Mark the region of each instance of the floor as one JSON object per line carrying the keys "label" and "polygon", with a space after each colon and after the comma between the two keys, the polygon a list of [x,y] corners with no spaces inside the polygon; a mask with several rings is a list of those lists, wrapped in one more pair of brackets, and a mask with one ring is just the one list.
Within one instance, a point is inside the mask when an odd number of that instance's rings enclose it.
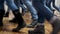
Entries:
{"label": "floor", "polygon": [[[2,31],[0,31],[0,34],[28,34],[28,30],[33,30],[34,28],[27,28],[26,27],[20,30],[20,32],[11,32],[11,30],[17,26],[17,24],[14,24],[9,22],[9,19],[12,18],[13,15],[9,15],[9,18],[8,17],[4,17],[3,22],[4,22],[3,30]],[[47,21],[45,21],[45,34],[50,34],[52,32],[52,27],[51,27],[51,24],[48,23]],[[31,20],[31,14],[30,13],[27,13],[23,16],[24,20],[26,22],[26,24],[30,24],[32,20]],[[11,17],[10,17],[11,16]],[[3,31],[4,30],[4,31]]]}

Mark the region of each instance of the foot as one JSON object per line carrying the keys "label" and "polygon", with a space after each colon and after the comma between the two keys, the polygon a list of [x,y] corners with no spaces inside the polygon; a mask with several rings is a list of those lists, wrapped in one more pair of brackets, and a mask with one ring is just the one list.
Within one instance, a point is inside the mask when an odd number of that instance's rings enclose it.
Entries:
{"label": "foot", "polygon": [[13,29],[12,31],[15,32],[19,32],[19,30],[20,30],[26,26],[26,24],[22,24],[24,25],[18,26],[18,27]]}
{"label": "foot", "polygon": [[44,30],[44,25],[39,24],[35,27],[34,31],[38,32],[42,32],[43,34]]}
{"label": "foot", "polygon": [[57,29],[60,29],[60,18],[57,16],[53,16],[51,20],[50,21],[51,24],[53,28],[52,34],[58,34],[56,33],[60,30]]}
{"label": "foot", "polygon": [[53,29],[52,34],[58,34],[58,33],[60,30],[60,20],[58,19],[57,19],[52,23]]}
{"label": "foot", "polygon": [[37,25],[34,30],[29,30],[28,33],[31,34],[44,34],[45,33],[44,28],[44,26],[42,25]]}

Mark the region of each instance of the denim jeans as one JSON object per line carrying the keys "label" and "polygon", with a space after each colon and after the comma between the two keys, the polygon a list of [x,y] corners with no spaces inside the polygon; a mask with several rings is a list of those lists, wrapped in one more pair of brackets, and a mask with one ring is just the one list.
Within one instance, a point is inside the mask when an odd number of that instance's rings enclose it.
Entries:
{"label": "denim jeans", "polygon": [[32,16],[32,19],[36,19],[37,21],[38,17],[37,12],[33,5],[32,4],[30,0],[22,0],[22,1],[27,7],[29,9]]}
{"label": "denim jeans", "polygon": [[22,13],[26,12],[27,8],[25,7],[23,2],[21,1],[23,0],[20,0],[20,4],[19,2],[20,5],[19,5],[22,9]]}
{"label": "denim jeans", "polygon": [[46,4],[52,11],[51,4],[52,2],[53,7],[59,11],[59,9],[55,4],[55,0],[48,0],[46,3]]}
{"label": "denim jeans", "polygon": [[[24,10],[26,9],[21,1],[22,0],[17,0],[19,1],[15,0],[14,1],[12,0],[12,2],[14,2],[18,8],[21,7],[22,7],[23,11]],[[11,11],[10,10],[9,6],[7,11]]]}
{"label": "denim jeans", "polygon": [[20,0],[14,0],[14,2],[17,6],[18,8],[21,7],[24,9],[25,8],[23,2]]}
{"label": "denim jeans", "polygon": [[6,2],[8,6],[11,10],[15,10],[19,8],[15,5],[14,0],[6,0]]}
{"label": "denim jeans", "polygon": [[33,5],[37,11],[38,13],[38,22],[40,23],[44,23],[44,21],[46,18],[49,22],[50,20],[53,16],[54,15],[48,7],[44,5],[44,2],[43,4],[44,0],[43,2],[40,2],[40,0],[34,0],[32,1]]}

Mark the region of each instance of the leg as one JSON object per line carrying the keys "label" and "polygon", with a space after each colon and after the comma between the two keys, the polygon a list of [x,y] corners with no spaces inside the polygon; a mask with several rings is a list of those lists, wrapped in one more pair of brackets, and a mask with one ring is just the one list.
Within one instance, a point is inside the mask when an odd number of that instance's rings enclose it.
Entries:
{"label": "leg", "polygon": [[[23,2],[22,4],[21,0],[16,1],[18,0],[14,0],[14,2],[19,9],[20,5],[23,9],[24,11],[25,7],[23,6]],[[16,18],[13,18],[13,19],[8,22],[18,23],[17,22]]]}
{"label": "leg", "polygon": [[22,0],[23,2],[27,7],[29,9],[32,16],[33,21],[32,21],[31,25],[30,25],[27,27],[32,26],[34,27],[36,24],[38,20],[38,17],[36,9],[33,7],[32,3],[28,0]]}
{"label": "leg", "polygon": [[48,12],[45,12],[49,14],[46,14],[45,15],[46,19],[51,23],[53,27],[53,31],[52,34],[57,34],[60,29],[60,25],[59,27],[60,23],[60,18],[59,20],[58,16],[54,16],[51,12],[49,13],[48,13],[50,11],[47,10],[45,9],[47,8],[45,8],[44,12],[45,10],[48,11]]}
{"label": "leg", "polygon": [[[19,4],[20,6],[19,2],[20,3],[19,1],[21,0],[16,1],[18,0],[14,0],[14,2],[18,8],[19,10]],[[8,22],[14,23],[17,23],[17,19],[14,17],[13,19]],[[20,13],[20,12],[19,11],[19,13]]]}
{"label": "leg", "polygon": [[[44,30],[44,19],[47,19],[49,21],[54,15],[53,13],[51,13],[51,10],[49,10],[50,9],[42,4],[42,3],[40,3],[38,0],[37,2],[34,2],[35,0],[33,1],[34,3],[33,4],[37,11],[38,11],[38,22],[41,23],[40,27],[41,28],[39,32],[42,33],[43,32],[44,33],[46,31]],[[38,31],[37,29],[33,31],[35,31],[37,30]],[[43,14],[44,13],[44,14]],[[40,16],[40,17],[39,17]],[[43,19],[43,20],[42,19]],[[43,25],[42,25],[43,24]],[[41,25],[42,25],[42,26]],[[38,29],[39,29],[39,28]],[[40,32],[41,31],[41,32]]]}
{"label": "leg", "polygon": [[21,15],[17,6],[15,5],[13,0],[6,0],[8,5],[10,8],[11,9],[12,9],[14,15],[18,22],[18,26],[14,29],[11,31],[15,32],[19,32],[18,31],[25,26],[25,24],[23,19]]}
{"label": "leg", "polygon": [[46,6],[51,10],[53,11],[53,14],[55,10],[51,7],[52,0],[47,0],[49,1],[45,0],[48,2],[46,2]]}

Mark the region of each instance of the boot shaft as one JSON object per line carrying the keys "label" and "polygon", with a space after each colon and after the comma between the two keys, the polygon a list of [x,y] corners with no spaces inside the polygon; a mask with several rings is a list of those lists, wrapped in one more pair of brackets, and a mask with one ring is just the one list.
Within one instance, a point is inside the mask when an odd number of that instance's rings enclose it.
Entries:
{"label": "boot shaft", "polygon": [[20,10],[14,10],[13,13],[18,22],[18,24],[22,25],[24,22],[23,18],[19,11]]}

